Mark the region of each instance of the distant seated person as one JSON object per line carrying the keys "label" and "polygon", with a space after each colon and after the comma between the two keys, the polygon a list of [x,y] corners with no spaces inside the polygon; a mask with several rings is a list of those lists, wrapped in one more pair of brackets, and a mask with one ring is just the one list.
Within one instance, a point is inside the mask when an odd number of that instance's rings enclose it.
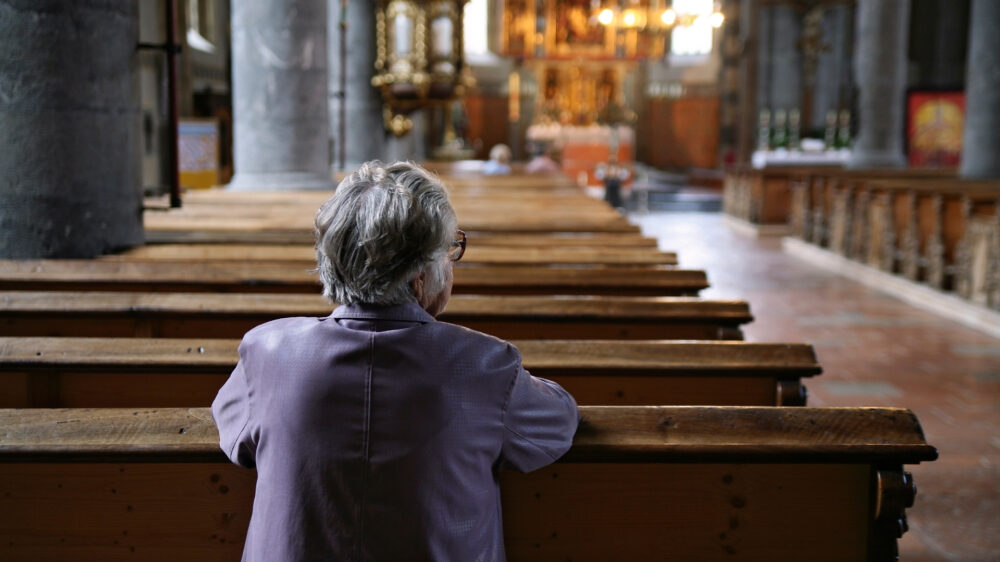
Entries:
{"label": "distant seated person", "polygon": [[510,164],[511,158],[511,152],[509,147],[504,144],[498,144],[493,146],[490,152],[490,159],[484,165],[482,170],[485,175],[502,175],[511,173],[511,168]]}
{"label": "distant seated person", "polygon": [[622,196],[622,191],[625,180],[626,182],[631,174],[628,168],[618,163],[617,158],[611,156],[608,162],[598,164],[594,172],[595,178],[603,182],[605,186],[605,193],[604,200],[616,209],[620,209],[624,207]]}
{"label": "distant seated person", "polygon": [[558,155],[558,149],[553,146],[549,146],[540,153],[535,156],[525,167],[525,172],[532,174],[556,173],[561,171],[561,167],[556,159]]}
{"label": "distant seated person", "polygon": [[529,375],[515,346],[494,337],[434,319],[446,306],[452,291],[453,265],[465,253],[466,241],[442,182],[414,164],[369,162],[341,182],[332,197],[321,206],[315,218],[317,266],[325,297],[340,304],[328,317],[286,318],[265,323],[246,333],[239,348],[239,362],[211,405],[223,450],[234,463],[257,470],[256,491],[242,560],[378,560],[501,561],[505,559],[498,474],[505,467],[527,472],[552,463],[570,448],[579,416],[574,399],[556,383]]}

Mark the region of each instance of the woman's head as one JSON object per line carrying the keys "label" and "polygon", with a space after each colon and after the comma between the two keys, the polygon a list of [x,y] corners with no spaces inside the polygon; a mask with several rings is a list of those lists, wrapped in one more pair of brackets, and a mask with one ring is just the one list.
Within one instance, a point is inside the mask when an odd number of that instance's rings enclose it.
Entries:
{"label": "woman's head", "polygon": [[509,163],[511,159],[511,150],[506,144],[498,144],[493,146],[489,154],[490,160],[505,164]]}
{"label": "woman's head", "polygon": [[364,164],[339,184],[334,195],[320,207],[315,220],[317,263],[325,297],[341,304],[398,304],[419,298],[421,305],[439,298],[442,292],[451,288],[451,264],[447,257],[457,229],[457,221],[443,185],[422,168],[412,163],[402,162],[386,165],[376,160]]}

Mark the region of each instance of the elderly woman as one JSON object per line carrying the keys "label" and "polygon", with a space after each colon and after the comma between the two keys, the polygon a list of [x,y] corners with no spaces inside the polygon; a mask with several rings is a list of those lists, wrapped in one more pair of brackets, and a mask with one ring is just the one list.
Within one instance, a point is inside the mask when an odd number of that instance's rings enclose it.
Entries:
{"label": "elderly woman", "polygon": [[553,462],[569,448],[577,423],[577,404],[560,386],[525,372],[517,349],[498,338],[434,320],[448,302],[452,286],[452,265],[464,253],[465,241],[443,186],[416,164],[368,162],[342,182],[316,215],[318,269],[326,297],[341,304],[326,318],[288,318],[269,322],[248,332],[241,343],[239,363],[212,405],[223,451],[236,463],[258,471],[256,492],[243,560],[422,560],[493,561],[504,559],[497,471],[505,466],[526,472]]}

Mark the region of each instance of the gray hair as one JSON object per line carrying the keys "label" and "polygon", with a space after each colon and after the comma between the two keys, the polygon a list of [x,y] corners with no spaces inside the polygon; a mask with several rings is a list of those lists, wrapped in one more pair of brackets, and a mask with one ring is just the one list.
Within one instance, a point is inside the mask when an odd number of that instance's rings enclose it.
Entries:
{"label": "gray hair", "polygon": [[315,220],[317,266],[325,297],[340,304],[398,304],[415,299],[410,281],[423,271],[425,294],[435,295],[445,288],[448,263],[444,257],[454,239],[457,220],[443,184],[426,170],[411,162],[399,162],[387,165],[376,160],[367,162],[339,184],[334,195],[319,208]]}

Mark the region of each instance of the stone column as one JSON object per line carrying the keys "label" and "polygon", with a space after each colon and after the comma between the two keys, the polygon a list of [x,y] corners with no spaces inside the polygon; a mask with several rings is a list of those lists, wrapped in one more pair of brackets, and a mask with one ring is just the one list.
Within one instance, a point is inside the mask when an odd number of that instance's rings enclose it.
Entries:
{"label": "stone column", "polygon": [[825,9],[823,24],[823,42],[829,45],[829,49],[819,53],[813,90],[811,120],[807,123],[803,120],[803,126],[823,130],[825,126],[825,116],[828,111],[836,111],[849,106],[850,95],[853,88],[851,76],[851,53],[852,47],[850,39],[851,17],[851,6],[835,5]]}
{"label": "stone column", "polygon": [[971,7],[966,89],[966,114],[960,176],[967,178],[1000,178],[1000,3],[995,0],[973,0]]}
{"label": "stone column", "polygon": [[853,168],[891,167],[906,167],[906,160],[903,150],[905,97],[910,0],[859,0],[857,7],[855,62],[855,81],[859,88],[858,117],[859,131],[847,166]]}
{"label": "stone column", "polygon": [[228,188],[245,190],[334,189],[330,171],[330,144],[327,91],[327,0],[261,0],[250,2],[233,2],[231,14],[234,142],[234,177]]}
{"label": "stone column", "polygon": [[[374,159],[385,159],[385,132],[383,123],[381,98],[377,90],[371,85],[376,55],[375,22],[375,8],[377,3],[370,0],[350,0],[347,13],[346,70],[346,137],[343,141],[345,152],[345,169],[349,171],[357,168],[363,162]],[[329,96],[333,168],[338,170],[341,142],[340,135],[341,105],[344,99],[340,97],[341,63],[340,40],[341,0],[329,0],[329,59],[330,63]]]}
{"label": "stone column", "polygon": [[32,2],[0,0],[0,258],[87,258],[115,249],[143,244],[137,44],[138,40],[137,3],[133,0],[41,0]]}
{"label": "stone column", "polygon": [[770,54],[771,73],[769,100],[772,117],[774,111],[783,109],[787,112],[793,109],[801,109],[802,95],[801,53],[797,44],[801,34],[801,22],[794,8],[790,6],[778,5],[767,8],[771,13],[770,32],[774,35],[771,39],[772,50]]}

